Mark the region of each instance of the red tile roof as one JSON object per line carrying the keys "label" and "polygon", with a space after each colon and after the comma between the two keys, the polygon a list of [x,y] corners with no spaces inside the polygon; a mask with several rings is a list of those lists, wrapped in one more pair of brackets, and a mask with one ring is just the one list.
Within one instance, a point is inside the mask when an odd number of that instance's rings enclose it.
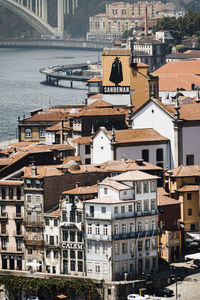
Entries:
{"label": "red tile roof", "polygon": [[172,172],[172,175],[169,176],[173,177],[187,177],[200,176],[200,166],[198,165],[192,165],[182,166],[182,165],[178,167],[171,170],[169,171]]}
{"label": "red tile roof", "polygon": [[92,194],[97,194],[98,190],[98,189],[97,185],[93,185],[91,186],[81,187],[77,187],[73,189],[69,190],[63,192],[62,194],[69,194],[73,195],[71,194],[77,195]]}
{"label": "red tile roof", "polygon": [[87,136],[83,137],[79,137],[73,140],[72,141],[73,144],[89,144],[91,141],[91,136]]}
{"label": "red tile roof", "polygon": [[178,189],[178,192],[199,192],[199,185],[186,185]]}

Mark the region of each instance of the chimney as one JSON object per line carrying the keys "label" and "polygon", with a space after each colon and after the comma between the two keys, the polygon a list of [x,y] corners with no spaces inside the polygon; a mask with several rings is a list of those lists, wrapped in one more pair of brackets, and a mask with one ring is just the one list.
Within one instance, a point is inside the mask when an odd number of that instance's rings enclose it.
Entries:
{"label": "chimney", "polygon": [[136,162],[138,166],[143,166],[143,164],[144,160],[142,159],[136,159],[136,161],[134,162]]}
{"label": "chimney", "polygon": [[36,165],[35,167],[33,163],[32,165],[31,170],[31,176],[35,176],[39,175],[37,174],[37,170]]}

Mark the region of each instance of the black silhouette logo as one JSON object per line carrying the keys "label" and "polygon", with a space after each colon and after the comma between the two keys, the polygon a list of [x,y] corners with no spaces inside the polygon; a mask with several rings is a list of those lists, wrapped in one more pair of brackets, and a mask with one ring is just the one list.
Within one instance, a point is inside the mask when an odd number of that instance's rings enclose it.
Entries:
{"label": "black silhouette logo", "polygon": [[113,61],[112,66],[109,80],[117,86],[119,85],[119,83],[123,81],[122,64],[119,58],[117,56],[114,60],[114,63]]}

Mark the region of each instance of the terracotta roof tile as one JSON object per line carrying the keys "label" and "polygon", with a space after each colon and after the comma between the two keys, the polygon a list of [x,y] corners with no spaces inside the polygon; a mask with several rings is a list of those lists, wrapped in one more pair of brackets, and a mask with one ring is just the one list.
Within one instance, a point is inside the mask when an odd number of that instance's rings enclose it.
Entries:
{"label": "terracotta roof tile", "polygon": [[[131,143],[146,142],[163,141],[167,141],[169,140],[165,137],[164,137],[157,132],[153,129],[149,128],[151,129],[134,129],[116,130],[115,133],[115,137],[116,143]],[[110,132],[109,132],[110,134],[112,133]]]}
{"label": "terracotta roof tile", "polygon": [[91,136],[83,136],[85,137],[80,137],[73,140],[72,141],[73,144],[89,144],[91,140]]}
{"label": "terracotta roof tile", "polygon": [[101,79],[97,77],[92,77],[92,78],[87,81],[90,82],[102,82],[102,79]]}
{"label": "terracotta roof tile", "polygon": [[116,199],[111,196],[105,196],[105,197],[93,199],[91,200],[85,200],[84,203],[95,203],[99,204],[97,203],[104,204],[110,204],[108,205],[120,203],[125,203],[125,201],[123,200]]}
{"label": "terracotta roof tile", "polygon": [[3,186],[8,186],[6,185],[11,186],[22,186],[24,182],[23,181],[15,180],[0,180],[0,185]]}
{"label": "terracotta roof tile", "polygon": [[178,192],[199,192],[199,185],[186,185],[178,189]]}
{"label": "terracotta roof tile", "polygon": [[67,164],[68,162],[72,160],[79,163],[80,164],[82,164],[82,161],[80,156],[67,156],[67,157],[63,159],[63,164]]}
{"label": "terracotta roof tile", "polygon": [[111,187],[119,191],[122,190],[126,190],[130,189],[130,186],[128,186],[124,184],[118,182],[109,178],[104,179],[101,183],[100,181],[100,185],[110,186]]}
{"label": "terracotta roof tile", "polygon": [[159,206],[172,205],[179,204],[182,202],[180,201],[179,201],[165,195],[158,195],[157,200],[158,207]]}
{"label": "terracotta roof tile", "polygon": [[105,162],[100,165],[100,169],[101,169],[107,172],[122,172],[138,170],[162,170],[162,168],[144,161],[142,161],[124,160],[123,159],[120,161],[109,161]]}
{"label": "terracotta roof tile", "polygon": [[110,178],[110,180],[121,181],[129,181],[146,180],[157,179],[160,177],[153,175],[140,171],[136,170],[137,171],[128,171],[119,175],[117,175],[113,177]]}
{"label": "terracotta roof tile", "polygon": [[109,107],[113,108],[113,104],[110,103],[103,100],[98,100],[94,102],[88,106],[89,110],[91,108],[102,108]]}
{"label": "terracotta roof tile", "polygon": [[88,99],[103,99],[103,94],[96,94],[94,95],[88,96]]}
{"label": "terracotta roof tile", "polygon": [[173,177],[187,177],[196,176],[200,176],[200,166],[198,165],[192,165],[182,166],[182,165],[178,167],[171,170],[169,171],[172,172],[172,175],[169,176]]}
{"label": "terracotta roof tile", "polygon": [[162,187],[158,187],[157,190],[157,194],[160,195],[167,195],[165,196],[169,195],[169,193],[165,191],[166,190]]}
{"label": "terracotta roof tile", "polygon": [[77,187],[73,189],[69,190],[63,192],[62,194],[69,194],[73,195],[71,194],[78,195],[90,194],[94,194],[96,193],[97,195],[98,189],[97,185],[93,185],[91,186],[81,187]]}

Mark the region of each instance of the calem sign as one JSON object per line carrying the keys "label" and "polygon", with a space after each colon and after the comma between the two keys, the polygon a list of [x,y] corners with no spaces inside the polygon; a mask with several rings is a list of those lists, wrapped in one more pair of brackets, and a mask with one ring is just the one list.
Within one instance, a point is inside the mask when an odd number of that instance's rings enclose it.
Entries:
{"label": "calem sign", "polygon": [[103,93],[106,94],[130,94],[130,70],[129,63],[130,55],[126,53],[125,55],[106,55],[106,54],[102,56],[103,70]]}

